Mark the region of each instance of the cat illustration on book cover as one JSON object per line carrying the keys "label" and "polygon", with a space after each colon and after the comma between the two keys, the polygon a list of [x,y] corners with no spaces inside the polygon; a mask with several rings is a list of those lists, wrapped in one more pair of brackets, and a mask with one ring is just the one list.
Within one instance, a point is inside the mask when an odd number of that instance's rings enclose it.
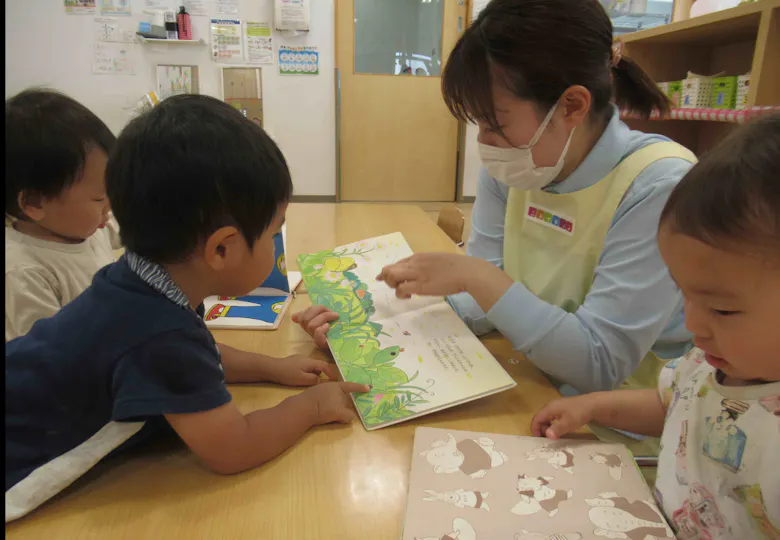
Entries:
{"label": "cat illustration on book cover", "polygon": [[492,469],[506,463],[509,459],[506,453],[494,449],[495,444],[493,440],[487,437],[481,437],[477,439],[464,439],[460,441],[456,441],[453,435],[448,433],[446,440],[436,440],[431,443],[428,449],[419,454],[425,456],[428,462],[434,466],[434,472],[438,474],[445,474],[454,473],[459,471],[473,478],[482,478]]}
{"label": "cat illustration on book cover", "polygon": [[597,527],[594,531],[594,535],[613,539],[646,540],[648,536],[653,539],[674,538],[673,534],[653,501],[643,501],[639,500],[632,502],[614,492],[605,492],[599,494],[597,498],[588,499],[584,500],[591,508],[588,513],[589,520]]}
{"label": "cat illustration on book cover", "polygon": [[452,531],[443,535],[420,537],[415,537],[415,540],[477,540],[476,532],[472,525],[464,519],[460,518],[456,518],[453,520]]}
{"label": "cat illustration on book cover", "polygon": [[549,517],[554,517],[558,512],[560,504],[570,499],[573,494],[573,490],[557,490],[552,488],[549,484],[555,478],[549,477],[530,477],[523,474],[518,475],[517,487],[521,500],[509,511],[517,515],[531,515],[543,510],[548,513]]}
{"label": "cat illustration on book cover", "polygon": [[608,467],[610,475],[614,480],[620,480],[622,477],[623,467],[624,467],[622,459],[618,454],[594,452],[589,455],[590,460],[598,464]]}
{"label": "cat illustration on book cover", "polygon": [[547,463],[557,470],[562,470],[573,475],[574,459],[574,455],[571,449],[564,447],[557,448],[550,445],[545,445],[528,452],[526,455],[527,460],[531,461],[537,459],[545,459]]}
{"label": "cat illustration on book cover", "polygon": [[439,492],[431,490],[424,490],[425,496],[422,501],[441,501],[455,506],[459,508],[467,508],[482,509],[490,512],[490,508],[485,499],[489,496],[489,492],[484,492],[458,489],[453,491]]}

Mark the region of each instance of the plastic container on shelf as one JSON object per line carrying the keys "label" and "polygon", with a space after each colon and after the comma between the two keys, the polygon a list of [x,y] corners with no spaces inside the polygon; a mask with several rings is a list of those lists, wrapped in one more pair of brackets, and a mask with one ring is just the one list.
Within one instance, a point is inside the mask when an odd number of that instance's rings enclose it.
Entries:
{"label": "plastic container on shelf", "polygon": [[687,78],[682,81],[682,88],[681,101],[679,106],[683,108],[706,108],[710,107],[713,83],[713,77],[707,77],[694,74],[689,72]]}
{"label": "plastic container on shelf", "polygon": [[711,107],[715,109],[734,109],[736,104],[737,90],[737,76],[725,76],[712,79]]}
{"label": "plastic container on shelf", "polygon": [[750,86],[751,73],[737,77],[737,91],[735,108],[739,110],[746,109],[748,104],[749,84]]}
{"label": "plastic container on shelf", "polygon": [[674,107],[680,107],[681,102],[682,98],[682,81],[673,81],[668,83],[669,85],[668,96],[672,102]]}

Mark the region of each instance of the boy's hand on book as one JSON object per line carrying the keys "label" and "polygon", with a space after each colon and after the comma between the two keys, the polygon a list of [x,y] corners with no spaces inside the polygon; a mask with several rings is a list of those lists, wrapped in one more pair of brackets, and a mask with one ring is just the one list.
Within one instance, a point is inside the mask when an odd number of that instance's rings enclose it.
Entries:
{"label": "boy's hand on book", "polygon": [[329,363],[301,355],[292,355],[285,358],[276,360],[270,374],[270,381],[289,386],[313,386],[317,384],[322,380],[320,376],[323,372],[330,380],[337,380],[336,369]]}
{"label": "boy's hand on book", "polygon": [[318,385],[305,391],[300,397],[310,400],[316,414],[313,424],[318,425],[336,422],[341,423],[348,423],[354,420],[356,415],[350,396],[351,393],[366,393],[370,391],[370,386],[349,382],[331,382]]}
{"label": "boy's hand on book", "polygon": [[538,412],[532,420],[532,435],[538,437],[545,437],[555,440],[582,427],[592,421],[593,409],[589,395],[577,396],[577,397],[558,399],[549,403]]}
{"label": "boy's hand on book", "polygon": [[314,339],[316,345],[324,350],[328,348],[326,335],[329,329],[329,323],[338,320],[337,313],[321,305],[314,305],[300,312],[293,314],[292,321],[298,324]]}

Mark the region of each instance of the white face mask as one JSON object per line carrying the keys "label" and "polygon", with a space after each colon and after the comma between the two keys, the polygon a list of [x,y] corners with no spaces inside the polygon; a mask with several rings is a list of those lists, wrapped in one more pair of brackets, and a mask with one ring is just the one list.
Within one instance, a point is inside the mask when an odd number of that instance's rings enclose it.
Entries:
{"label": "white face mask", "polygon": [[510,187],[523,190],[535,190],[540,189],[551,183],[561,171],[574,131],[572,130],[557,163],[551,167],[539,167],[534,163],[531,149],[535,146],[551,119],[557,107],[557,103],[552,108],[528,144],[517,148],[500,148],[480,143],[479,147],[480,157],[490,176]]}

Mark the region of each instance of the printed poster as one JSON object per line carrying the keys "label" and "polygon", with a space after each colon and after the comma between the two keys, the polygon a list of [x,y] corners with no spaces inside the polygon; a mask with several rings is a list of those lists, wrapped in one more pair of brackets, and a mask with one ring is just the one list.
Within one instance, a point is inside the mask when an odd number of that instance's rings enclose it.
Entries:
{"label": "printed poster", "polygon": [[127,75],[131,75],[135,73],[133,57],[133,44],[121,43],[95,42],[93,56],[93,73],[100,74]]}
{"label": "printed poster", "polygon": [[128,16],[132,14],[132,8],[130,4],[130,0],[100,0],[100,13],[103,15],[116,16],[114,15]]}
{"label": "printed poster", "polygon": [[254,22],[246,22],[246,26],[245,30],[246,34],[247,61],[251,63],[266,64],[272,64],[274,60],[272,40],[270,27],[268,23]]}
{"label": "printed poster", "polygon": [[243,57],[242,44],[241,24],[240,20],[226,19],[211,19],[212,54],[214,61],[222,63],[241,62]]}
{"label": "printed poster", "polygon": [[94,14],[96,10],[95,0],[62,0],[67,14]]}
{"label": "printed poster", "polygon": [[319,71],[319,54],[316,46],[300,46],[296,47],[286,46],[279,46],[279,68],[281,74],[297,74],[316,75]]}

